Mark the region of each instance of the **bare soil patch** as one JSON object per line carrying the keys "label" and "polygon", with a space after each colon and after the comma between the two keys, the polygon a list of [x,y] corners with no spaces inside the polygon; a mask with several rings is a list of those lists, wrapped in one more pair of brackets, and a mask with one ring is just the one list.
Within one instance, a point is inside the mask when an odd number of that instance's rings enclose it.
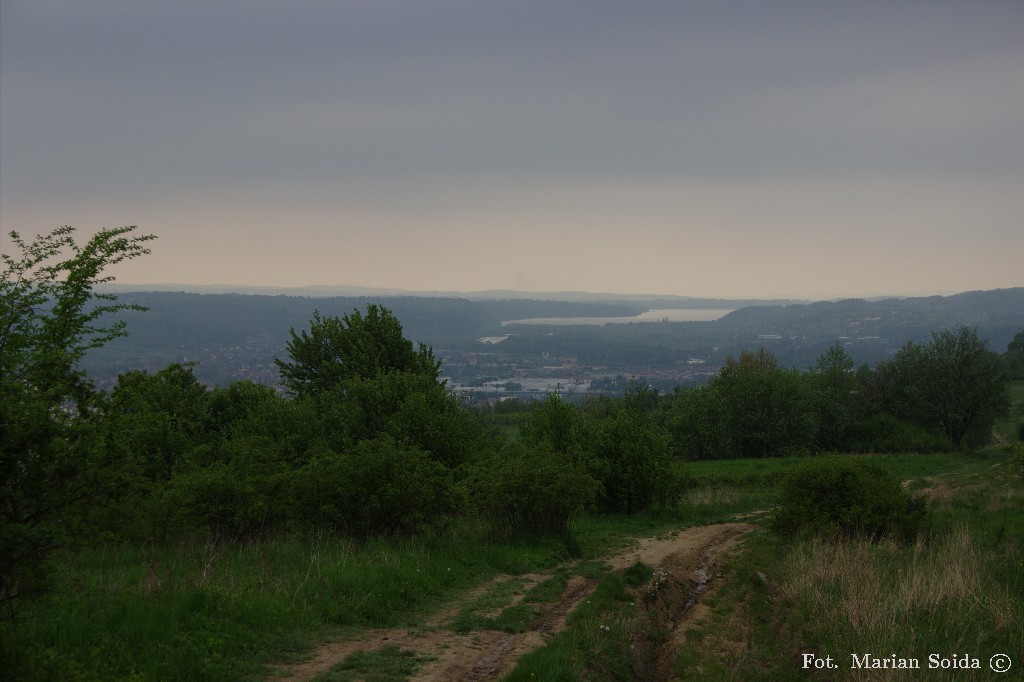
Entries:
{"label": "bare soil patch", "polygon": [[708,609],[699,603],[701,598],[709,592],[716,577],[721,556],[735,546],[739,536],[753,528],[746,524],[730,524],[714,535],[710,541],[697,551],[688,553],[675,553],[666,558],[660,568],[670,575],[675,587],[663,606],[653,612],[656,621],[669,631],[667,639],[660,647],[657,657],[657,663],[651,680],[671,680],[673,667],[678,650],[685,640],[685,634],[688,626],[707,616]]}

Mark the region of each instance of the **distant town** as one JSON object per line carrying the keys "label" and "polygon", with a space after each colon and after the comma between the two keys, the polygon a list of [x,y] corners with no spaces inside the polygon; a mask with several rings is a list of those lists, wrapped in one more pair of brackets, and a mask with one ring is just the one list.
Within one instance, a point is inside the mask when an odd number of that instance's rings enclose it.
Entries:
{"label": "distant town", "polygon": [[468,401],[492,403],[513,398],[530,401],[554,392],[576,401],[593,394],[619,394],[634,380],[666,393],[678,386],[701,384],[717,374],[728,357],[764,346],[785,366],[808,370],[826,347],[839,340],[857,364],[873,367],[910,341],[926,341],[933,332],[959,324],[976,327],[991,349],[999,353],[1024,326],[1024,287],[939,297],[807,302],[619,299],[612,301],[575,301],[408,296],[333,296],[327,297],[169,292],[120,292],[120,301],[149,308],[146,312],[125,312],[128,335],[87,356],[84,367],[100,389],[113,387],[119,374],[131,370],[157,371],[171,363],[193,363],[196,376],[211,387],[244,379],[280,388],[276,358],[285,358],[290,330],[306,330],[313,313],[342,316],[373,302],[389,307],[401,322],[406,338],[431,346],[450,390],[462,393]]}

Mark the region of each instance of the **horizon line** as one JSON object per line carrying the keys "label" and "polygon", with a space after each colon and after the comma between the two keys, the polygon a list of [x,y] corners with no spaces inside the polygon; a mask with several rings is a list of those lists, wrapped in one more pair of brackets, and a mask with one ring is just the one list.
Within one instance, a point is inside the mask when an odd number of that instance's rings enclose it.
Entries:
{"label": "horizon line", "polygon": [[368,295],[428,297],[494,297],[500,295],[515,298],[566,296],[585,297],[593,299],[670,299],[704,301],[708,300],[725,301],[809,302],[868,299],[945,297],[976,292],[1006,291],[1024,287],[999,287],[991,289],[982,289],[904,292],[814,297],[802,296],[722,296],[673,294],[638,292],[624,293],[578,290],[528,290],[497,288],[474,290],[419,290],[339,284],[313,284],[293,286],[213,283],[199,284],[161,282],[143,283],[109,282],[101,287],[108,290],[198,293],[227,293],[248,294],[270,292],[292,293],[308,297],[319,291],[322,295],[343,297]]}

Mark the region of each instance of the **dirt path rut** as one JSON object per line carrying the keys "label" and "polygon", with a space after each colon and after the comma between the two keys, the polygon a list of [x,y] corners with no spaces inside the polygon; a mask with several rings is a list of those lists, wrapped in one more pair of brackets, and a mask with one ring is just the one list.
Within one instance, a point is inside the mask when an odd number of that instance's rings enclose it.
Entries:
{"label": "dirt path rut", "polygon": [[[465,680],[470,681],[494,680],[509,672],[521,656],[542,646],[565,627],[566,616],[578,602],[591,593],[596,585],[595,581],[579,576],[572,576],[558,601],[534,605],[534,619],[529,630],[519,633],[479,630],[460,635],[450,629],[450,624],[464,606],[510,580],[524,580],[524,589],[539,583],[551,575],[536,574],[525,576],[500,576],[469,592],[464,597],[417,628],[367,629],[354,638],[326,644],[317,650],[309,660],[280,669],[271,679],[289,682],[304,682],[328,671],[352,653],[374,651],[385,646],[395,646],[428,659],[411,679],[416,682]],[[664,612],[657,615],[674,634],[712,580],[715,559],[741,535],[755,526],[747,523],[728,523],[694,527],[658,537],[639,540],[628,551],[605,559],[613,570],[622,571],[639,561],[663,571],[671,582],[673,596],[660,607]],[[659,654],[658,671],[652,671],[657,677],[670,664],[674,640],[672,636]]]}

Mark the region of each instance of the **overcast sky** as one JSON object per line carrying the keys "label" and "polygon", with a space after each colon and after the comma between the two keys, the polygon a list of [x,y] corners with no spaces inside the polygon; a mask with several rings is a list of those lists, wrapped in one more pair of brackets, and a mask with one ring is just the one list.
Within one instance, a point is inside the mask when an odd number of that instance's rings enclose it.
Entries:
{"label": "overcast sky", "polygon": [[152,254],[116,270],[120,283],[215,283],[285,286],[340,284],[431,290],[525,289],[797,298],[943,293],[1024,285],[1024,1],[635,1],[245,0],[3,0],[0,4],[0,221],[9,253],[8,230],[34,235],[68,223],[88,234],[103,226],[135,225],[158,236]]}

